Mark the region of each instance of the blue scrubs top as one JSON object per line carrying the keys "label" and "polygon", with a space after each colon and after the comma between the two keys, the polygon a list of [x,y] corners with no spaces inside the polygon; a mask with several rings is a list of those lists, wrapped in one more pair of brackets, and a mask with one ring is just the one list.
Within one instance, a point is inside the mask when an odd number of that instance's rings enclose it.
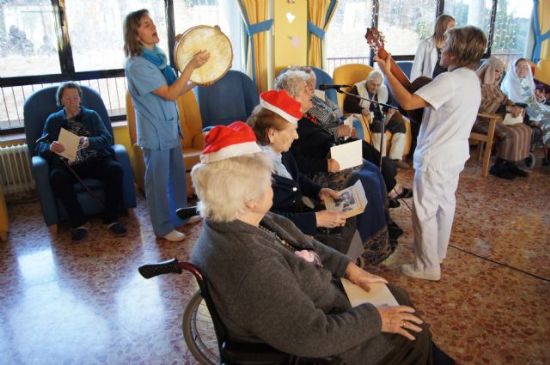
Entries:
{"label": "blue scrubs top", "polygon": [[177,106],[176,102],[172,101],[166,100],[152,93],[154,91],[167,83],[165,77],[155,65],[140,56],[136,56],[128,59],[125,66],[125,71],[128,83],[128,88],[131,95],[136,115],[137,132],[138,144],[143,148],[154,150],[167,150],[179,146],[179,135],[178,133],[179,121]]}

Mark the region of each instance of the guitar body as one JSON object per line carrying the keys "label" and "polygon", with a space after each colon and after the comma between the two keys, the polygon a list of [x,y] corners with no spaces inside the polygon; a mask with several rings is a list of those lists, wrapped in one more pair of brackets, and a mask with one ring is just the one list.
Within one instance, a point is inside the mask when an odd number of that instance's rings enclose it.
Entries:
{"label": "guitar body", "polygon": [[[401,113],[407,116],[411,120],[419,124],[421,123],[423,115],[423,108],[411,110],[404,110],[400,107],[399,109]],[[432,79],[424,76],[420,76],[412,82],[407,90],[411,93],[415,93],[419,89],[427,84],[432,81]]]}
{"label": "guitar body", "polygon": [[[416,79],[411,83],[407,76],[403,72],[393,59],[390,59],[391,64],[390,65],[391,72],[396,78],[410,93],[414,93],[414,92],[430,82],[433,79],[422,76]],[[369,45],[376,53],[378,57],[386,61],[388,58],[388,54],[384,48],[383,37],[379,31],[375,28],[368,28],[365,37]],[[400,107],[399,109],[402,114],[406,116],[414,122],[420,124],[422,120],[423,108],[405,111]]]}

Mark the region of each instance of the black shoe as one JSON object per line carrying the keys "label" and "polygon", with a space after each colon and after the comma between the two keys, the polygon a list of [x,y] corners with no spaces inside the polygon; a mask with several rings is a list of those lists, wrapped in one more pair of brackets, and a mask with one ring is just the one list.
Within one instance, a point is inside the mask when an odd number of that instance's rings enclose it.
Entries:
{"label": "black shoe", "polygon": [[398,240],[397,239],[405,232],[394,222],[392,221],[388,223],[388,232],[390,239]]}
{"label": "black shoe", "polygon": [[118,236],[124,236],[127,234],[127,230],[122,224],[118,222],[114,222],[108,226],[108,229],[113,235]]}
{"label": "black shoe", "polygon": [[411,198],[413,197],[413,193],[412,189],[404,188],[403,188],[401,193],[398,195],[397,195],[395,199],[406,199]]}
{"label": "black shoe", "polygon": [[186,220],[190,218],[199,214],[197,211],[196,206],[192,206],[190,207],[182,208],[178,208],[176,211],[177,216],[181,219],[184,220]]}
{"label": "black shoe", "polygon": [[521,177],[528,177],[528,173],[525,171],[521,169],[514,163],[508,163],[507,166],[508,171],[512,173],[514,175]]}
{"label": "black shoe", "polygon": [[71,237],[72,241],[80,241],[84,239],[87,235],[88,231],[85,227],[81,226],[71,230]]}
{"label": "black shoe", "polygon": [[509,180],[513,180],[516,176],[503,165],[499,164],[499,165],[496,164],[492,166],[490,170],[490,174],[497,177]]}
{"label": "black shoe", "polygon": [[400,202],[396,199],[390,199],[389,202],[389,208],[396,208],[400,206]]}

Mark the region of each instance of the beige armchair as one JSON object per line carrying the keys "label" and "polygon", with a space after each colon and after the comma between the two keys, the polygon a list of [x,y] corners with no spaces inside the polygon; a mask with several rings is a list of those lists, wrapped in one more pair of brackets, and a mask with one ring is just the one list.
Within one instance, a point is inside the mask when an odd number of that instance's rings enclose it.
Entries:
{"label": "beige armchair", "polygon": [[[177,102],[180,115],[180,125],[181,131],[184,137],[182,144],[182,151],[186,169],[186,179],[187,195],[190,196],[194,194],[194,189],[191,181],[190,172],[193,166],[198,163],[200,154],[204,145],[204,135],[202,131],[202,121],[197,101],[192,90],[182,96],[178,97]],[[137,185],[143,192],[144,188],[144,180],[145,168],[143,158],[142,150],[137,144],[137,135],[136,128],[135,113],[129,92],[128,92],[126,98],[126,105],[129,135],[133,150],[133,156],[131,163]]]}

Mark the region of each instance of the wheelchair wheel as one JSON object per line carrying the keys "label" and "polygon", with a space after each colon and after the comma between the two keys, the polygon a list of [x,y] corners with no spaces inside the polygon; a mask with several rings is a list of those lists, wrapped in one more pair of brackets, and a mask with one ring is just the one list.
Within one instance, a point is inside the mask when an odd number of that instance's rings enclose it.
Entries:
{"label": "wheelchair wheel", "polygon": [[183,316],[182,324],[183,334],[187,347],[198,362],[202,365],[212,365],[219,364],[220,360],[217,338],[215,332],[211,317],[199,290],[192,297],[185,309]]}
{"label": "wheelchair wheel", "polygon": [[534,153],[532,152],[530,152],[528,157],[525,160],[525,164],[527,168],[531,169],[535,167],[536,161],[536,157]]}

